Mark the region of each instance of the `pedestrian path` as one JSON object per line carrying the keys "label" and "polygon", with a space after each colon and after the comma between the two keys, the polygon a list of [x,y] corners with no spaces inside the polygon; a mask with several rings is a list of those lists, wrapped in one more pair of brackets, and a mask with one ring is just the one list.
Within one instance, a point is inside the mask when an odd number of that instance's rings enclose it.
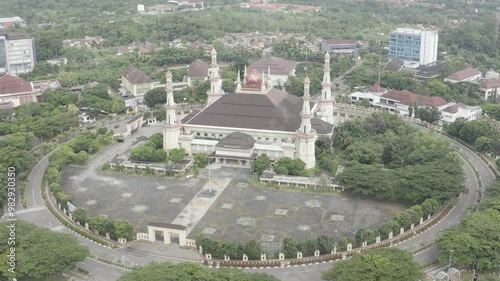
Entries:
{"label": "pedestrian path", "polygon": [[201,190],[186,206],[177,216],[172,223],[175,224],[182,225],[187,227],[186,235],[188,235],[210,208],[232,180],[231,178],[214,178],[212,177],[205,185]]}

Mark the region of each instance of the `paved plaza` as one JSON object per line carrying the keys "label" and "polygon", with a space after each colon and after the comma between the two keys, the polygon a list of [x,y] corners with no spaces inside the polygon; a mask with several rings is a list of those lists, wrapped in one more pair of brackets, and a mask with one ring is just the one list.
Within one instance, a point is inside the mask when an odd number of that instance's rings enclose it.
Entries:
{"label": "paved plaza", "polygon": [[332,195],[256,188],[248,180],[249,170],[235,167],[221,167],[213,164],[210,173],[212,183],[220,182],[228,186],[214,197],[215,201],[197,211],[192,204],[197,198],[205,196],[208,188],[208,169],[203,170],[198,178],[180,180],[117,174],[96,170],[91,176],[85,174],[88,169],[73,167],[65,167],[61,177],[63,189],[74,198],[72,203],[78,207],[85,207],[89,215],[105,214],[112,220],[126,218],[136,225],[136,231],[145,232],[147,222],[154,221],[170,223],[184,218],[183,213],[191,208],[191,213],[198,212],[190,228],[189,238],[193,238],[198,233],[203,233],[212,238],[242,242],[255,239],[261,242],[265,250],[271,252],[278,251],[283,236],[291,236],[299,240],[309,239],[322,234],[334,235],[338,238],[344,235],[351,235],[359,228],[376,228],[382,223],[392,219],[395,213],[408,207],[400,203],[382,202],[345,194],[336,194]]}

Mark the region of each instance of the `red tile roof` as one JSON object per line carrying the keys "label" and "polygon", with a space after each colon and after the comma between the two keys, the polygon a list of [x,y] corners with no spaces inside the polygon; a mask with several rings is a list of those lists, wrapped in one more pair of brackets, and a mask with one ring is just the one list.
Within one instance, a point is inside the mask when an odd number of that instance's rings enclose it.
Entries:
{"label": "red tile roof", "polygon": [[411,106],[416,102],[420,105],[423,105],[433,107],[439,107],[447,104],[447,101],[440,97],[433,97],[415,94],[410,92],[406,90],[398,91],[400,90],[392,90],[382,95],[383,98],[385,98],[399,101],[399,103],[404,105]]}
{"label": "red tile roof", "polygon": [[0,95],[5,95],[21,93],[33,93],[34,91],[33,87],[31,83],[12,75],[8,74],[7,74],[2,77],[0,77]]}
{"label": "red tile roof", "polygon": [[371,93],[382,93],[386,91],[386,89],[381,87],[379,86],[381,85],[375,84],[371,86],[368,91]]}
{"label": "red tile roof", "polygon": [[479,84],[480,88],[486,89],[499,88],[500,86],[500,78],[496,79],[481,80]]}
{"label": "red tile roof", "polygon": [[471,67],[469,67],[465,69],[454,73],[450,75],[447,77],[445,78],[447,79],[459,81],[469,78],[473,76],[480,75],[481,73],[479,70]]}
{"label": "red tile roof", "polygon": [[455,113],[458,112],[458,109],[466,106],[466,105],[462,103],[457,103],[459,104],[454,104],[445,108],[444,110],[443,108],[443,111],[451,113]]}

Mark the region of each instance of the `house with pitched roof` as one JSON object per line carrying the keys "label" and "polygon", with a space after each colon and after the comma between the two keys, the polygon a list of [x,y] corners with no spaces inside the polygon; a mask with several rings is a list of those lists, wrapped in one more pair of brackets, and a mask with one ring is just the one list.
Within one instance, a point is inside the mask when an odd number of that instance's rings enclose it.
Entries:
{"label": "house with pitched roof", "polygon": [[482,115],[482,108],[479,106],[469,106],[462,103],[453,103],[441,110],[441,121],[448,123],[454,122],[457,118],[462,118],[468,121],[476,120],[481,119]]}
{"label": "house with pitched roof", "polygon": [[422,107],[434,107],[441,110],[448,106],[448,102],[440,97],[434,97],[415,94],[406,90],[393,90],[384,94],[380,97],[380,101],[376,105],[380,107],[388,110],[392,112],[396,112],[402,115],[409,115],[409,108],[416,105]]}
{"label": "house with pitched roof", "polygon": [[150,78],[143,72],[134,66],[130,66],[122,72],[122,81],[121,85],[120,94],[125,95],[131,94],[132,96],[136,97],[140,100],[142,100],[147,92],[153,88],[154,81]]}
{"label": "house with pitched roof", "polygon": [[485,79],[480,81],[479,84],[479,88],[480,94],[483,99],[487,101],[498,101],[500,97],[500,78],[495,78],[497,79]]}
{"label": "house with pitched roof", "polygon": [[188,66],[187,75],[187,82],[189,87],[193,86],[195,81],[200,81],[202,82],[208,80],[209,74],[209,64],[200,59],[197,59]]}
{"label": "house with pitched roof", "polygon": [[253,71],[254,70],[260,73],[264,73],[264,79],[270,83],[273,87],[284,86],[287,82],[289,76],[294,76],[298,63],[280,58],[271,56],[259,60],[253,63],[249,66],[249,70]]}
{"label": "house with pitched roof", "polygon": [[5,109],[14,108],[21,105],[26,104],[37,102],[37,97],[35,94],[35,90],[32,83],[26,81],[16,76],[9,74],[0,77],[0,109]]}
{"label": "house with pitched roof", "polygon": [[478,80],[482,75],[480,71],[476,68],[471,67],[467,67],[467,68],[460,71],[454,73],[444,78],[444,82],[445,81],[452,83],[466,82],[467,81],[469,82]]}

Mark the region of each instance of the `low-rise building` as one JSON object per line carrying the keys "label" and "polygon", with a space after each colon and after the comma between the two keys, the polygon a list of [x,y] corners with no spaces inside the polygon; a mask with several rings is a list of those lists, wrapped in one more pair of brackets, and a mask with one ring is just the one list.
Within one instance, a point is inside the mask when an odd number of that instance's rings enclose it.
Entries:
{"label": "low-rise building", "polygon": [[329,51],[327,52],[342,53],[349,53],[351,54],[356,53],[357,49],[357,45],[355,41],[351,40],[323,40],[321,44],[322,51],[324,52]]}
{"label": "low-rise building", "polygon": [[383,94],[380,99],[380,102],[376,105],[389,111],[398,113],[402,115],[409,115],[409,108],[416,105],[420,107],[435,107],[440,111],[449,105],[447,101],[440,97],[434,97],[415,94],[406,90],[393,90]]}
{"label": "low-rise building", "polygon": [[475,68],[469,67],[467,68],[462,70],[454,73],[444,78],[444,82],[445,81],[452,83],[466,82],[467,81],[469,82],[478,80],[481,76],[482,75],[480,71]]}
{"label": "low-rise building", "polygon": [[480,106],[470,106],[460,103],[455,103],[457,104],[452,104],[448,106],[441,110],[441,121],[448,123],[454,122],[457,118],[463,118],[468,121],[481,119],[482,115],[482,110]]}
{"label": "low-rise building", "polygon": [[298,63],[280,58],[272,56],[270,57],[264,58],[255,62],[249,66],[249,70],[252,71],[254,70],[259,73],[264,73],[264,80],[270,83],[271,86],[276,87],[284,86],[287,82],[289,76],[295,76],[296,67]]}
{"label": "low-rise building", "polygon": [[487,101],[497,101],[500,95],[500,78],[496,78],[498,79],[485,79],[480,81],[479,84],[479,88],[480,94],[483,99]]}
{"label": "low-rise building", "polygon": [[32,82],[35,93],[39,94],[43,94],[44,92],[48,90],[50,91],[54,91],[57,89],[62,87],[60,81],[52,79],[53,80],[46,80],[36,81]]}
{"label": "low-rise building", "polygon": [[202,82],[208,80],[209,74],[209,64],[200,59],[197,59],[192,63],[188,66],[187,75],[187,86],[192,87],[195,82],[196,81],[200,81]]}
{"label": "low-rise building", "polygon": [[145,74],[145,73],[133,66],[131,66],[123,71],[122,76],[122,80],[120,92],[122,95],[126,95],[130,94],[135,97],[136,97],[140,100],[143,100],[144,96],[148,91],[153,89],[154,81]]}
{"label": "low-rise building", "polygon": [[0,78],[0,109],[5,109],[14,108],[21,105],[26,104],[37,102],[37,98],[33,86],[33,84],[11,74],[6,74]]}
{"label": "low-rise building", "polygon": [[0,29],[2,29],[7,30],[13,26],[18,26],[22,27],[27,25],[26,24],[25,22],[22,18],[15,16],[17,17],[1,18],[0,19]]}

